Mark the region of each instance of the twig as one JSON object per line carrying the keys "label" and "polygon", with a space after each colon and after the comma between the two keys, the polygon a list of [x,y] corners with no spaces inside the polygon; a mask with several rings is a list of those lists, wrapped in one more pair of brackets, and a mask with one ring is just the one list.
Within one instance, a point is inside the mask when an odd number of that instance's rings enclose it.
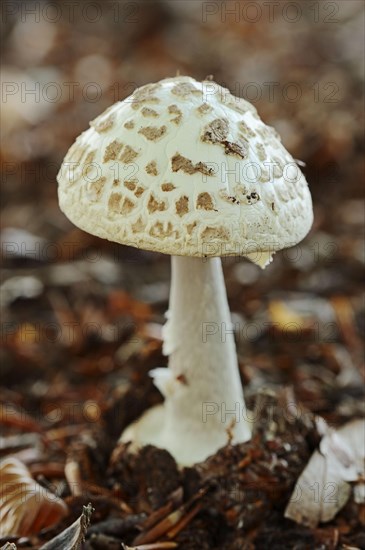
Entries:
{"label": "twig", "polygon": [[178,524],[177,524],[170,530],[166,534],[168,538],[174,539],[177,534],[186,527],[195,516],[199,513],[202,508],[202,504],[199,502],[184,516]]}
{"label": "twig", "polygon": [[[171,532],[175,526],[179,525],[181,521],[195,502],[203,497],[209,489],[207,488],[202,489],[186,503],[181,505],[178,509],[171,513],[161,521],[152,527],[149,531],[140,533],[134,540],[132,544],[147,544],[155,541],[160,537],[164,536],[167,532]],[[185,523],[181,528],[183,528],[199,510],[196,510],[191,518],[190,515]],[[179,528],[177,532],[181,529]]]}
{"label": "twig", "polygon": [[177,547],[177,543],[171,541],[168,541],[164,542],[156,542],[158,543],[147,544],[136,546],[131,547],[124,544],[122,546],[123,550],[163,550],[172,549]]}
{"label": "twig", "polygon": [[70,488],[71,494],[74,496],[78,496],[82,495],[82,481],[80,469],[79,465],[75,460],[69,459],[65,465],[65,477],[67,481]]}
{"label": "twig", "polygon": [[183,491],[181,487],[180,487],[170,495],[170,499],[168,503],[157,510],[151,513],[142,524],[141,526],[144,530],[149,529],[155,525],[163,518],[170,514],[174,509],[182,504]]}

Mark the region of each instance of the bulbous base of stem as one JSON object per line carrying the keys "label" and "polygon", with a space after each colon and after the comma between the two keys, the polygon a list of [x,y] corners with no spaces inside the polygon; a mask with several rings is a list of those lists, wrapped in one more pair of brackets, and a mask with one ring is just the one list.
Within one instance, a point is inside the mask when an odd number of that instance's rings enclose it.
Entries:
{"label": "bulbous base of stem", "polygon": [[148,444],[167,450],[180,466],[189,466],[203,461],[224,446],[231,440],[231,443],[240,443],[249,440],[251,436],[251,425],[246,418],[244,425],[244,431],[240,431],[239,438],[235,433],[235,427],[232,423],[224,430],[220,425],[218,430],[213,430],[209,422],[202,423],[200,430],[184,432],[177,424],[171,431],[168,420],[168,414],[164,403],[153,407],[145,412],[138,420],[126,428],[120,439],[121,442],[131,442],[130,450],[133,452]]}

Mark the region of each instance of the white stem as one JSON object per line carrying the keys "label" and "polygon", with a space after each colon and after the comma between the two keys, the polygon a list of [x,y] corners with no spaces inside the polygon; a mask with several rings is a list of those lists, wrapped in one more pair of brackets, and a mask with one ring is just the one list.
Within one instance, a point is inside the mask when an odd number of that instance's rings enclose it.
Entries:
{"label": "white stem", "polygon": [[164,432],[166,437],[181,440],[183,445],[187,443],[186,438],[195,443],[194,453],[200,454],[199,448],[210,447],[211,454],[227,442],[227,429],[234,423],[233,432],[235,441],[243,441],[249,438],[250,432],[246,417],[242,387],[240,379],[233,330],[220,258],[203,259],[179,256],[173,256],[172,261],[170,304],[167,323],[164,328],[164,353],[169,355],[169,364],[170,376],[159,379],[159,374],[163,375],[162,368],[155,373],[155,381],[164,394],[166,416]]}
{"label": "white stem", "polygon": [[151,373],[157,386],[165,397],[164,403],[147,411],[137,422],[124,431],[122,441],[134,441],[136,446],[149,443],[167,449],[180,464],[189,465],[203,460],[228,443],[228,430],[231,430],[233,444],[250,439],[250,425],[247,418],[239,372],[232,326],[220,258],[201,259],[181,256],[172,258],[172,276],[168,320],[164,328],[164,353],[169,356],[169,368],[158,368]]}

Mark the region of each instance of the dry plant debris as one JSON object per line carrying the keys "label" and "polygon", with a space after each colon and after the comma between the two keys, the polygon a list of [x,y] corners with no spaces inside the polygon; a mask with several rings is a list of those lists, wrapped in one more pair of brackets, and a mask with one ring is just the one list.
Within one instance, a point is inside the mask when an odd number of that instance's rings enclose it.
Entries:
{"label": "dry plant debris", "polygon": [[71,525],[54,538],[49,541],[38,550],[58,550],[62,549],[66,550],[80,550],[82,544],[85,539],[86,534],[90,521],[93,510],[92,506],[90,505],[84,506],[81,516]]}
{"label": "dry plant debris", "polygon": [[0,504],[1,536],[12,535],[25,536],[36,533],[47,527],[57,524],[67,513],[67,507],[63,500],[59,498],[36,482],[32,477],[29,471],[22,462],[14,458],[6,458],[0,464],[0,477],[1,481],[0,492]]}
{"label": "dry plant debris", "polygon": [[327,429],[327,433],[320,442],[319,449],[314,452],[297,482],[293,493],[285,511],[285,517],[292,519],[299,523],[314,528],[320,523],[331,521],[347,502],[352,492],[349,482],[356,482],[355,489],[358,503],[364,504],[360,490],[365,480],[365,422],[361,420],[354,420],[336,431]]}

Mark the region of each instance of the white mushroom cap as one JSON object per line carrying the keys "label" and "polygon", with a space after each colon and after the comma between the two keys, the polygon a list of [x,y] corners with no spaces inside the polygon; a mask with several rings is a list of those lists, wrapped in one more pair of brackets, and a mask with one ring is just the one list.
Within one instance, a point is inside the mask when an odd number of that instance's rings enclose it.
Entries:
{"label": "white mushroom cap", "polygon": [[251,104],[230,94],[228,90],[211,81],[198,82],[192,78],[178,76],[139,88],[129,97],[115,104],[92,122],[89,129],[80,135],[68,152],[58,175],[60,206],[64,213],[80,228],[94,235],[120,243],[173,255],[208,256],[243,255],[264,266],[274,251],[294,245],[304,238],[311,226],[313,218],[311,199],[306,180],[295,161],[282,144],[276,131],[262,122]]}

